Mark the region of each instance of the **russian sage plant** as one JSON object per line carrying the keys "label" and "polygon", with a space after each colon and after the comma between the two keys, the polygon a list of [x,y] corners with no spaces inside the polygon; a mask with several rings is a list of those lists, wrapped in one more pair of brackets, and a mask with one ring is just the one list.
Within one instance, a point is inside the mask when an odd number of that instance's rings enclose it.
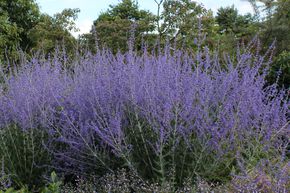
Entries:
{"label": "russian sage plant", "polygon": [[142,178],[163,185],[170,183],[173,188],[182,185],[187,178],[194,184],[198,176],[210,182],[228,182],[233,172],[239,172],[238,161],[247,160],[253,167],[264,159],[269,159],[286,152],[289,136],[289,102],[286,90],[278,90],[276,85],[266,86],[265,80],[271,60],[273,46],[264,56],[254,51],[260,45],[256,38],[247,46],[240,48],[234,58],[226,56],[221,61],[216,54],[205,47],[193,52],[178,50],[172,51],[169,44],[156,52],[148,52],[145,47],[142,54],[130,50],[126,53],[113,55],[108,49],[97,50],[96,54],[87,53],[77,58],[75,64],[68,69],[61,66],[61,60],[57,57],[46,60],[35,59],[19,68],[15,74],[7,77],[0,95],[0,127],[16,122],[22,129],[40,127],[46,129],[50,136],[45,147],[54,155],[53,166],[66,174],[92,175],[103,175],[118,168],[127,168]]}

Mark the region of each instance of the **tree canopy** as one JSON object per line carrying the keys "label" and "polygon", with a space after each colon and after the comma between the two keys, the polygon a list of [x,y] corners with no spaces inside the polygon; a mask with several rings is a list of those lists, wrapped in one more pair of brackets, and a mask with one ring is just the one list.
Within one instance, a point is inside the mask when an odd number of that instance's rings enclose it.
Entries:
{"label": "tree canopy", "polygon": [[122,0],[118,3],[114,5],[110,5],[107,10],[98,15],[93,23],[91,33],[83,34],[77,38],[70,33],[77,30],[75,23],[80,9],[66,9],[52,16],[41,12],[35,0],[0,0],[0,62],[7,61],[17,61],[19,58],[19,49],[28,56],[39,50],[46,54],[53,52],[56,45],[61,44],[67,49],[68,53],[74,53],[74,50],[84,46],[93,51],[95,50],[95,43],[97,39],[99,46],[110,48],[115,53],[119,51],[123,52],[128,49],[128,40],[133,36],[135,48],[140,49],[142,46],[142,42],[146,42],[149,47],[153,48],[157,39],[159,43],[163,45],[167,41],[175,42],[178,48],[195,49],[195,37],[207,36],[206,40],[206,44],[221,55],[225,52],[232,54],[236,52],[234,48],[239,43],[247,43],[257,34],[261,40],[262,50],[264,53],[271,43],[276,39],[276,51],[273,66],[275,72],[269,80],[273,81],[278,74],[278,69],[283,71],[280,84],[284,86],[289,69],[284,60],[290,51],[290,1],[286,0],[249,0],[256,14],[240,14],[236,7],[232,6],[219,8],[216,15],[201,4],[195,1],[189,0],[154,0],[157,8],[157,13],[153,13],[149,11],[140,8],[137,0]]}
{"label": "tree canopy", "polygon": [[7,54],[7,57],[15,57],[17,49],[27,50],[31,47],[32,41],[28,35],[27,31],[34,27],[37,24],[40,17],[40,13],[38,5],[36,4],[34,0],[0,0],[0,28],[1,32],[0,37],[0,46],[1,50],[0,59],[3,59]]}
{"label": "tree canopy", "polygon": [[76,39],[72,36],[71,32],[72,30],[77,31],[74,21],[76,20],[79,9],[66,9],[59,13],[56,14],[52,17],[46,14],[42,14],[38,22],[38,24],[28,31],[29,36],[33,41],[33,50],[36,51],[42,49],[46,53],[50,52],[54,50],[56,44],[60,44],[64,43],[69,51],[71,51],[76,48]]}
{"label": "tree canopy", "polygon": [[140,10],[137,2],[130,0],[124,0],[116,5],[110,5],[110,8],[105,12],[101,13],[99,17],[94,21],[92,33],[96,29],[98,39],[100,39],[100,43],[104,44],[110,48],[115,52],[119,50],[123,51],[127,49],[127,42],[130,36],[130,30],[135,27],[136,41],[140,41],[142,37],[147,35],[155,30],[155,24],[154,26],[155,16],[148,11],[144,10]]}
{"label": "tree canopy", "polygon": [[70,31],[77,29],[74,22],[80,9],[66,9],[61,12],[51,16],[40,12],[39,8],[35,0],[0,0],[0,50],[0,61],[8,60],[13,61],[18,60],[20,50],[28,54],[32,54],[32,52],[41,50],[45,53],[48,53],[52,51],[57,43],[65,42],[65,46],[70,50],[72,50],[77,40],[71,35]]}

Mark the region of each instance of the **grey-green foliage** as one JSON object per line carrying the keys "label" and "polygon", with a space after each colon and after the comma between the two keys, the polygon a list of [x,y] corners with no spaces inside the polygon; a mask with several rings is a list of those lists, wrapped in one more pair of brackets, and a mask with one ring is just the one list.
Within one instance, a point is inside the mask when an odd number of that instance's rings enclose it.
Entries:
{"label": "grey-green foliage", "polygon": [[10,125],[0,129],[0,155],[2,162],[5,174],[8,174],[14,188],[19,188],[27,186],[31,189],[36,189],[43,185],[43,175],[46,175],[48,171],[47,165],[49,164],[50,160],[50,156],[46,149],[44,145],[47,139],[47,135],[45,131],[40,129],[31,129],[23,130],[15,124]]}
{"label": "grey-green foliage", "polygon": [[[225,182],[230,180],[230,174],[234,161],[234,156],[230,155],[218,158],[217,153],[212,148],[210,144],[210,136],[206,136],[203,138],[199,138],[193,134],[189,138],[190,142],[186,141],[179,135],[177,135],[177,131],[174,131],[179,124],[182,124],[182,120],[172,120],[172,132],[166,141],[162,142],[159,141],[159,134],[155,132],[146,119],[143,118],[136,112],[131,114],[128,126],[125,131],[126,143],[131,144],[132,148],[128,153],[124,155],[130,170],[138,172],[137,175],[146,180],[147,179],[154,180],[150,183],[157,183],[163,186],[169,186],[171,191],[175,191],[175,188],[183,186],[183,184],[187,179],[191,185],[195,184],[199,176],[207,182]],[[155,145],[159,142],[159,149],[157,152]],[[189,147],[187,143],[194,144]]]}

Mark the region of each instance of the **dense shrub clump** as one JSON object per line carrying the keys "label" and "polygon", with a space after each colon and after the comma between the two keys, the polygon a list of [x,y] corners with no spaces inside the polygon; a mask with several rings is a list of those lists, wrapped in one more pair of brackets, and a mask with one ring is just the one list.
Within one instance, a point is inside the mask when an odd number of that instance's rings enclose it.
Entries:
{"label": "dense shrub clump", "polygon": [[[194,185],[199,177],[210,183],[225,183],[231,180],[232,176],[253,169],[263,160],[269,160],[274,164],[280,161],[284,163],[289,159],[286,155],[289,133],[289,102],[286,90],[278,90],[274,84],[266,87],[265,79],[271,59],[271,49],[263,57],[254,51],[258,40],[254,39],[247,47],[242,47],[234,59],[227,56],[222,61],[205,47],[195,52],[188,52],[180,50],[172,51],[170,45],[149,54],[145,47],[142,55],[130,50],[124,54],[113,55],[108,49],[98,50],[96,54],[88,53],[75,59],[69,68],[62,68],[63,59],[59,57],[46,60],[34,59],[16,70],[8,76],[4,76],[0,94],[0,125],[3,129],[10,124],[17,124],[23,132],[32,128],[41,128],[49,136],[42,147],[53,156],[49,166],[67,175],[77,174],[82,176],[93,175],[102,176],[119,168],[125,168],[138,176],[142,180],[165,185],[169,184],[172,192],[186,181]],[[247,166],[240,166],[243,161]]]}

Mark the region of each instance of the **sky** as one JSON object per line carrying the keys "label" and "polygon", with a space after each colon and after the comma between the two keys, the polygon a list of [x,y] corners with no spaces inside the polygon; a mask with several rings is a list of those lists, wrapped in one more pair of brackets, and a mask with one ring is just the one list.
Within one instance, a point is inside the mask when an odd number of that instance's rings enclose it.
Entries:
{"label": "sky", "polygon": [[[80,12],[78,15],[78,19],[76,20],[76,24],[79,29],[79,32],[73,32],[73,35],[77,37],[79,34],[88,33],[90,30],[94,20],[96,19],[101,12],[105,12],[109,7],[109,5],[114,5],[118,4],[121,0],[36,0],[36,1],[40,7],[41,12],[47,13],[52,16],[56,13],[60,12],[66,8],[79,8]],[[234,5],[238,10],[240,14],[244,14],[249,12],[253,13],[251,5],[245,0],[195,0],[204,5],[206,9],[211,9],[215,14],[218,8],[223,7]],[[157,13],[157,6],[154,0],[138,0],[139,8],[151,11],[153,13]]]}

